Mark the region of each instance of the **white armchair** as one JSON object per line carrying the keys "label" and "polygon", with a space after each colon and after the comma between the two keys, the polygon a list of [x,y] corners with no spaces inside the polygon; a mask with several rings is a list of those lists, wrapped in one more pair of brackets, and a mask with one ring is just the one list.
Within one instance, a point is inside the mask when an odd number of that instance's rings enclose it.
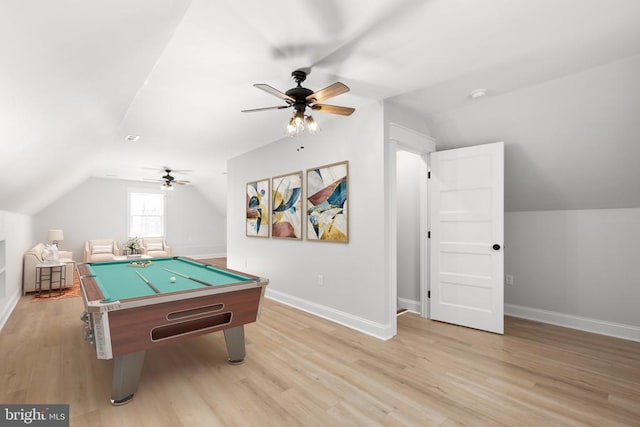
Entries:
{"label": "white armchair", "polygon": [[84,262],[112,261],[120,254],[117,242],[114,240],[106,239],[104,240],[91,240],[85,241],[84,248]]}
{"label": "white armchair", "polygon": [[142,238],[142,253],[154,258],[164,257],[168,257],[172,256],[171,248],[163,237],[159,237],[157,238]]}
{"label": "white armchair", "polygon": [[[43,243],[39,243],[24,254],[23,263],[23,293],[32,292],[36,290],[36,265],[40,264],[44,262],[43,253],[45,246]],[[66,264],[65,279],[64,287],[72,287],[74,278],[74,266],[72,258],[72,253],[67,251],[59,251],[59,261]]]}

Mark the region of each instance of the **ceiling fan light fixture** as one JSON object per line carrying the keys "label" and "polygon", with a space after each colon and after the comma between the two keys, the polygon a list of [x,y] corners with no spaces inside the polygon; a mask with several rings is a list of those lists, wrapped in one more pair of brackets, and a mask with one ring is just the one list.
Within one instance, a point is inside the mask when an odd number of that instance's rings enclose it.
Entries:
{"label": "ceiling fan light fixture", "polygon": [[304,133],[305,127],[305,117],[303,111],[295,111],[287,126],[287,132],[288,136],[299,136]]}
{"label": "ceiling fan light fixture", "polygon": [[294,117],[292,117],[289,122],[287,126],[287,134],[291,136],[291,135],[295,134],[296,129],[296,125]]}
{"label": "ceiling fan light fixture", "polygon": [[171,183],[166,182],[162,184],[160,188],[167,191],[173,191],[174,189],[174,188],[171,184]]}
{"label": "ceiling fan light fixture", "polygon": [[315,134],[319,132],[320,128],[318,124],[312,116],[304,114],[304,111],[296,111],[291,118],[287,126],[287,136],[300,136],[306,131],[310,134]]}
{"label": "ceiling fan light fixture", "polygon": [[310,134],[314,134],[320,131],[319,125],[318,124],[311,115],[306,115],[306,120],[307,128]]}

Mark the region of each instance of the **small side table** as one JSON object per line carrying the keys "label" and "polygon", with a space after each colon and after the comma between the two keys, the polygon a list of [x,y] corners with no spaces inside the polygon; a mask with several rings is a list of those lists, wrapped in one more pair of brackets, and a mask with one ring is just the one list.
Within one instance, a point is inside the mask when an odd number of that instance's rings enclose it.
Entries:
{"label": "small side table", "polygon": [[[59,284],[59,291],[58,295],[63,295],[65,291],[64,287],[66,282],[66,263],[58,263],[52,264],[42,263],[36,265],[36,291],[35,295],[38,299],[42,297],[42,284],[44,282],[49,284],[49,290],[48,297],[51,297],[54,283]],[[57,279],[53,279],[57,276]]]}

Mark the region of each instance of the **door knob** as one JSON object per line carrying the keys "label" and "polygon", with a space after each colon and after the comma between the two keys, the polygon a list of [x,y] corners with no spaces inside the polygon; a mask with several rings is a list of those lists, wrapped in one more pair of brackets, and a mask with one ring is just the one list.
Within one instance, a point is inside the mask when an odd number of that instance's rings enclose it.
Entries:
{"label": "door knob", "polygon": [[494,244],[492,247],[493,249],[497,251],[498,250],[500,250],[501,246],[498,244]]}

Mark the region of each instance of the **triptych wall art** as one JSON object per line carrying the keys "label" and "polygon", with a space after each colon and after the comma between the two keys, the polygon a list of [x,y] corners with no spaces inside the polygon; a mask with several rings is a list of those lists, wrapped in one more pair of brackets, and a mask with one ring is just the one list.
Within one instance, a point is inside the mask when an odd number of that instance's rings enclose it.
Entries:
{"label": "triptych wall art", "polygon": [[254,237],[269,237],[269,221],[270,213],[268,209],[269,203],[269,179],[265,179],[258,181],[248,183],[246,187],[246,235]]}
{"label": "triptych wall art", "polygon": [[[271,237],[281,239],[302,240],[304,222],[306,226],[306,240],[311,241],[336,242],[348,243],[348,160],[338,163],[312,168],[304,172],[295,172],[258,181],[247,183],[246,190],[246,235],[252,237]],[[303,176],[306,176],[306,211],[303,218]]]}
{"label": "triptych wall art", "polygon": [[271,202],[272,232],[271,234],[273,238],[302,239],[302,172],[297,172],[291,174],[272,178],[272,185],[273,185]]}

